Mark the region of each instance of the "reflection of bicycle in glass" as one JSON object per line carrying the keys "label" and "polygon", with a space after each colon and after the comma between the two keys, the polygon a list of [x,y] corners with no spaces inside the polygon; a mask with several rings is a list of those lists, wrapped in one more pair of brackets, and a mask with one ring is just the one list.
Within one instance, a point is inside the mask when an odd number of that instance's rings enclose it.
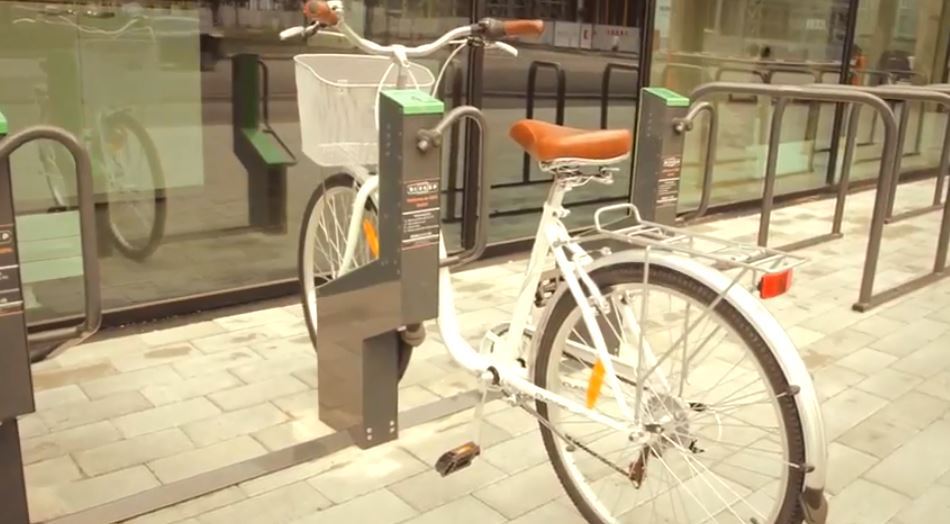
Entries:
{"label": "reflection of bicycle in glass", "polygon": [[[439,325],[441,337],[455,362],[478,377],[483,401],[476,409],[475,439],[443,454],[435,469],[444,476],[465,468],[481,453],[477,428],[489,390],[538,420],[543,447],[565,491],[588,523],[689,523],[824,524],[826,508],[823,493],[827,456],[818,398],[805,365],[787,334],[744,284],[749,279],[762,299],[778,296],[790,287],[792,270],[805,259],[765,248],[721,240],[642,220],[635,207],[626,203],[596,211],[592,236],[574,238],[563,224],[565,195],[572,190],[591,183],[611,183],[615,165],[631,157],[632,139],[628,130],[579,130],[533,120],[522,120],[511,126],[510,137],[537,161],[552,180],[529,259],[510,321],[486,333],[477,351],[462,335],[449,267],[439,268]],[[340,260],[336,275],[346,272],[359,249],[369,260],[373,255],[372,237],[366,234],[371,177],[351,190],[347,205],[323,204],[339,229],[323,229],[323,219],[309,217],[303,234],[325,238]],[[488,127],[481,111],[471,106],[452,109],[437,126],[403,138],[406,149],[434,155],[446,130],[462,117],[473,118],[480,128],[482,167]],[[431,50],[456,39],[542,33],[540,21],[486,21],[452,31],[425,50]],[[321,24],[335,27],[370,51],[405,58],[411,50],[362,42],[342,21],[338,5],[312,1],[306,11]],[[587,251],[581,241],[635,246],[641,249]],[[302,119],[317,117],[332,130],[336,114],[306,114],[302,105]],[[314,87],[303,82],[298,89],[303,105]],[[305,296],[308,316],[317,309],[316,294]],[[480,224],[487,222],[487,203],[482,200],[479,213]],[[312,269],[303,285],[309,290],[317,286]],[[442,262],[448,258],[443,238],[439,240]],[[542,308],[537,325],[532,325],[536,306]],[[613,212],[619,219],[608,223],[603,218]],[[554,273],[545,272],[553,258]],[[352,73],[343,65],[337,73]]]}
{"label": "reflection of bicycle in glass", "polygon": [[[165,178],[156,146],[147,131],[128,109],[107,107],[97,111],[92,122],[81,135],[93,161],[94,175],[108,199],[109,230],[117,250],[133,260],[143,260],[156,251],[164,234],[166,219]],[[60,209],[71,207],[72,167],[68,160],[54,144],[44,141],[38,145],[40,167],[56,207]],[[47,6],[41,13],[43,22],[74,27],[82,32],[106,39],[116,45],[124,45],[117,38],[130,32],[144,34],[148,40],[155,42],[152,30],[143,24],[144,18],[134,17],[117,30],[107,30],[80,26],[70,19],[72,11]],[[40,112],[40,123],[57,124],[49,94],[44,87],[36,87],[35,96]],[[113,18],[113,13],[87,11],[81,15],[96,18]],[[57,81],[51,75],[51,65],[48,60],[42,67],[47,73],[48,83]],[[36,19],[20,19],[16,23],[35,23]]]}

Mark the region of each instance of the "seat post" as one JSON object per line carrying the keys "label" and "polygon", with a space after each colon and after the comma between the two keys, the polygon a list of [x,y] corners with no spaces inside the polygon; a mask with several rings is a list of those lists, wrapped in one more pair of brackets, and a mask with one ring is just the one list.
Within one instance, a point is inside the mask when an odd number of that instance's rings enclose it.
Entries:
{"label": "seat post", "polygon": [[542,171],[548,172],[552,174],[552,183],[549,189],[544,205],[545,210],[552,209],[563,209],[563,202],[566,192],[571,189],[570,185],[566,182],[566,177],[560,172],[562,170],[546,168],[543,162],[541,166]]}

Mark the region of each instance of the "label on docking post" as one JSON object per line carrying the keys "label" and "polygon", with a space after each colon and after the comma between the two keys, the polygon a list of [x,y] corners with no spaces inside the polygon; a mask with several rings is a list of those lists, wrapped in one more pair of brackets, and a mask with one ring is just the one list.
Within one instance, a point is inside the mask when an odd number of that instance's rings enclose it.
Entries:
{"label": "label on docking post", "polygon": [[0,225],[0,308],[4,308],[19,304],[22,299],[20,287],[20,279],[18,261],[16,254],[15,232],[12,224]]}
{"label": "label on docking post", "polygon": [[681,157],[672,155],[663,158],[662,169],[657,184],[657,207],[676,205],[679,193],[679,185],[681,174]]}
{"label": "label on docking post", "polygon": [[404,196],[402,217],[403,221],[402,244],[403,249],[411,249],[433,245],[438,243],[440,230],[440,202],[439,179],[429,179],[409,182],[404,183]]}

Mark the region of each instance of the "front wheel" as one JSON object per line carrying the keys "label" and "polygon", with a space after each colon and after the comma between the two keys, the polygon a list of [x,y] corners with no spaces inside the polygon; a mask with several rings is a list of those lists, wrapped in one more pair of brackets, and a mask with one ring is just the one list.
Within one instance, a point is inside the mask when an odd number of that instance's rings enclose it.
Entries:
{"label": "front wheel", "polygon": [[130,259],[138,261],[144,260],[156,251],[164,235],[166,220],[165,178],[157,149],[146,129],[130,115],[124,112],[119,112],[107,118],[100,146],[103,154],[103,166],[107,185],[110,232],[117,250]]}
{"label": "front wheel", "polygon": [[782,368],[755,327],[726,300],[717,301],[718,293],[688,276],[663,267],[650,266],[646,283],[642,264],[608,265],[590,274],[610,306],[605,311],[594,309],[617,375],[619,394],[610,386],[577,303],[570,293],[561,294],[541,331],[534,377],[536,384],[616,419],[623,419],[620,398],[634,419],[631,433],[620,432],[554,405],[538,401],[542,439],[556,473],[579,512],[591,523],[722,523],[799,524],[803,518],[800,502],[805,471],[802,423]]}
{"label": "front wheel", "polygon": [[[353,208],[360,186],[359,180],[347,173],[337,173],[327,178],[315,189],[305,210],[298,248],[298,274],[301,287],[301,297],[305,320],[313,346],[317,348],[317,318],[318,288],[350,271],[370,263],[379,257],[378,211],[372,199],[368,199],[360,216],[353,217]],[[347,249],[349,227],[354,218],[359,221],[360,225],[351,259],[344,268],[344,260]],[[401,338],[399,350],[399,377],[405,373],[412,353],[412,346]]]}

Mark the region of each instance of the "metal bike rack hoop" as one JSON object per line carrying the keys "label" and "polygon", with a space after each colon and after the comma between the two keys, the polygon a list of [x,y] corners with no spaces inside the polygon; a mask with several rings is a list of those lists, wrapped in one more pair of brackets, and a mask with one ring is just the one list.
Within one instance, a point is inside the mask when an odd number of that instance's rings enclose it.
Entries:
{"label": "metal bike rack hoop", "polygon": [[950,88],[923,86],[908,86],[891,84],[874,87],[862,86],[837,86],[839,88],[872,93],[888,101],[898,101],[905,104],[905,109],[901,111],[898,133],[898,154],[895,159],[895,176],[889,194],[888,213],[885,222],[890,223],[909,218],[941,208],[943,187],[947,170],[950,166],[950,119],[945,129],[944,140],[938,172],[933,204],[924,208],[914,209],[897,215],[893,213],[903,154],[902,154],[906,133],[908,119],[907,102],[933,102],[950,109]]}
{"label": "metal bike rack hoop", "polygon": [[[950,198],[946,199],[943,205],[943,213],[940,226],[934,264],[931,272],[879,293],[874,294],[874,281],[876,274],[876,262],[883,238],[883,227],[885,223],[915,216],[940,208],[946,172],[950,167],[950,121],[948,121],[938,170],[934,205],[910,211],[896,216],[892,214],[898,180],[899,158],[895,158],[893,169],[894,173],[887,190],[887,204],[882,210],[875,206],[868,249],[868,256],[861,284],[859,299],[853,306],[854,310],[862,312],[921,288],[947,276],[946,267],[947,252],[950,245]],[[942,86],[889,86],[872,87],[848,86],[852,89],[876,94],[884,99],[910,101],[936,102],[950,108],[950,89]],[[873,255],[875,265],[869,268]]]}
{"label": "metal bike rack hoop", "polygon": [[[534,117],[536,87],[538,71],[542,67],[552,70],[556,76],[556,106],[555,123],[562,126],[565,120],[566,76],[564,69],[558,63],[546,61],[533,61],[529,67],[526,94],[526,118],[530,119]],[[522,182],[513,184],[497,184],[494,188],[527,185],[532,183],[530,175],[530,156],[526,152],[523,156]],[[539,181],[547,184],[549,180]]]}
{"label": "metal bike rack hoop", "polygon": [[[741,94],[767,96],[777,99],[860,104],[869,106],[881,116],[885,126],[885,140],[874,208],[867,257],[864,270],[865,284],[873,281],[880,252],[880,243],[888,201],[889,190],[895,175],[894,168],[897,151],[897,122],[893,111],[881,97],[867,92],[828,85],[817,86],[796,86],[762,85],[723,82],[701,85],[689,96],[694,101],[716,94]],[[782,112],[776,112],[772,125],[772,132],[770,137],[768,162],[766,169],[759,234],[760,245],[766,245],[771,214],[774,204],[774,191],[777,154],[771,153],[778,148],[780,135],[777,131],[781,126]],[[781,248],[786,250],[804,247],[840,237],[840,232],[834,232],[809,239]],[[708,201],[709,189],[704,187],[704,192]],[[846,197],[839,191],[838,199]]]}
{"label": "metal bike rack hoop", "polygon": [[461,106],[453,109],[433,128],[420,131],[418,135],[417,147],[421,153],[428,153],[432,149],[440,145],[445,131],[459,121],[466,118],[474,121],[478,130],[478,143],[480,159],[478,174],[478,195],[479,199],[476,226],[475,243],[471,248],[450,255],[440,262],[440,267],[451,267],[463,265],[479,259],[487,247],[487,228],[489,220],[489,207],[488,203],[491,186],[485,179],[485,145],[487,141],[488,125],[482,112],[474,106]]}
{"label": "metal bike rack hoop", "polygon": [[0,140],[0,162],[5,161],[14,152],[26,143],[41,139],[52,140],[64,146],[72,156],[76,167],[79,207],[84,293],[84,321],[78,325],[45,331],[30,335],[29,340],[30,344],[54,344],[55,348],[48,354],[52,356],[80,343],[97,332],[101,324],[102,313],[101,309],[100,270],[97,253],[94,194],[91,160],[87,152],[74,135],[60,128],[49,126],[33,126]]}
{"label": "metal bike rack hoop", "polygon": [[695,121],[699,114],[704,112],[708,114],[709,125],[703,174],[702,191],[700,204],[697,210],[684,218],[685,222],[704,216],[708,209],[712,184],[713,170],[715,163],[715,154],[717,145],[718,125],[718,113],[716,105],[707,101],[692,104],[685,116],[681,120],[674,123],[675,129],[678,133],[685,133],[692,130]]}
{"label": "metal bike rack hoop", "polygon": [[606,129],[607,125],[610,90],[610,83],[613,70],[636,73],[639,77],[639,67],[636,65],[617,62],[611,62],[606,65],[602,76],[601,95],[600,122],[601,129]]}
{"label": "metal bike rack hoop", "polygon": [[[456,223],[462,218],[456,215],[457,200],[459,191],[459,161],[460,133],[461,129],[460,125],[454,125],[450,131],[449,160],[446,194],[446,208],[443,214],[443,220],[448,223]],[[451,108],[460,107],[462,103],[462,95],[464,78],[461,67],[457,61],[453,61],[449,66],[450,74],[452,81]],[[443,82],[440,97],[445,100],[445,82]]]}

